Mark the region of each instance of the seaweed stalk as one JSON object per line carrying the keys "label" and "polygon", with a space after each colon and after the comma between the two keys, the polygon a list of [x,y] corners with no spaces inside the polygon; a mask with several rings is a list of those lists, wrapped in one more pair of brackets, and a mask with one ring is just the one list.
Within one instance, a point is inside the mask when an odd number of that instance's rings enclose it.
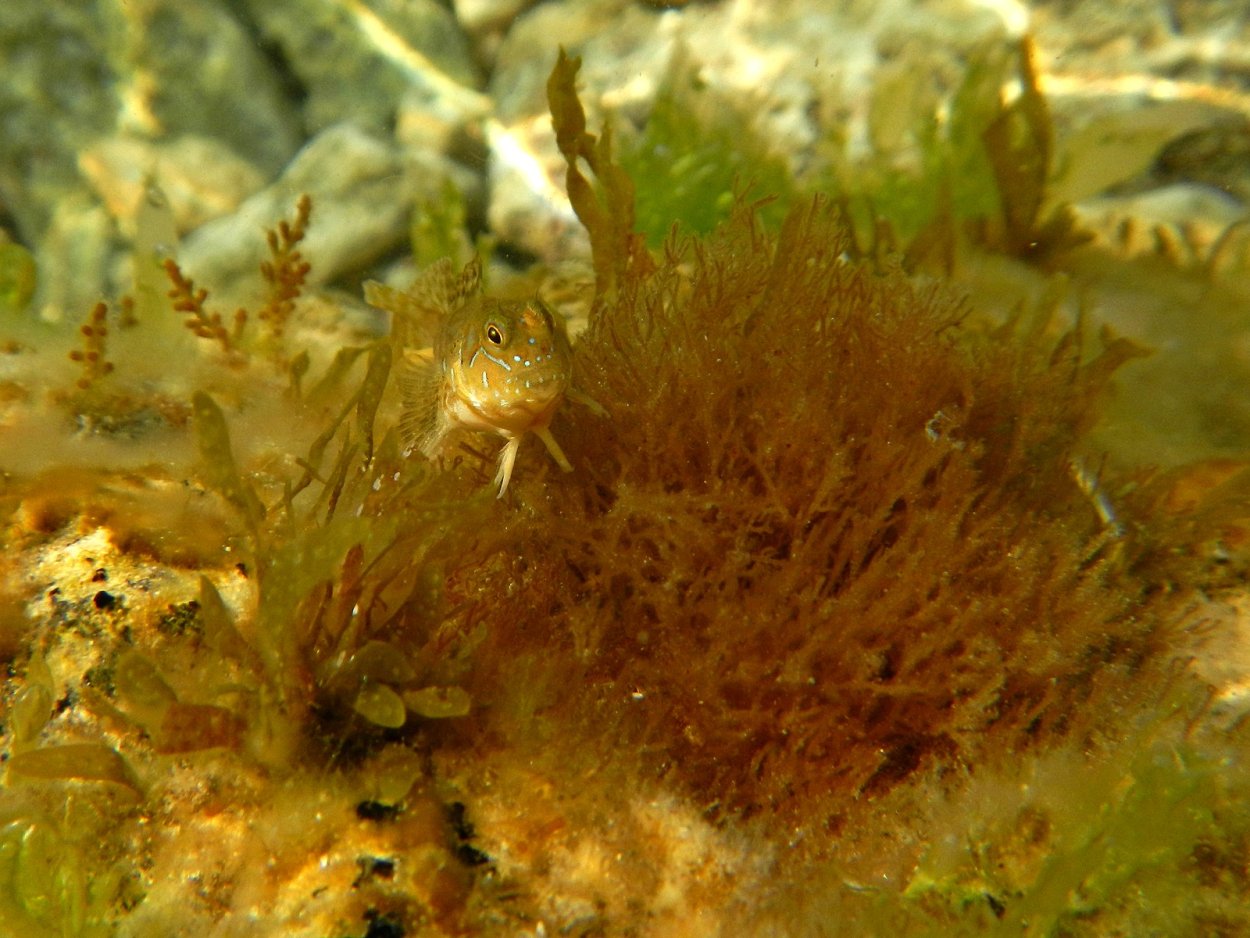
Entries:
{"label": "seaweed stalk", "polygon": [[[580,57],[569,58],[562,47],[557,62],[548,80],[547,93],[558,148],[566,162],[566,185],[570,203],[587,230],[591,244],[596,281],[596,294],[591,314],[615,298],[621,282],[627,272],[643,273],[653,267],[642,236],[634,232],[634,185],[628,174],[613,160],[611,130],[607,125],[599,137],[587,132],[585,112],[575,90],[575,80],[581,65]],[[578,160],[585,160],[598,184],[598,189],[581,173]]]}

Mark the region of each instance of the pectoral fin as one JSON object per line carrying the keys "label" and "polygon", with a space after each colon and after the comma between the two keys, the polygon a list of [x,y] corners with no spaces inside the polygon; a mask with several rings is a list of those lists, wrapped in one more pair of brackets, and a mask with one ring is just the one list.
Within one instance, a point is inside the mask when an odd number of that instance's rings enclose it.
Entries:
{"label": "pectoral fin", "polygon": [[609,417],[608,412],[590,396],[575,388],[571,387],[565,391],[565,397],[570,400],[583,405],[590,409],[593,414],[600,417]]}
{"label": "pectoral fin", "polygon": [[403,405],[399,426],[401,437],[406,447],[418,449],[428,458],[436,454],[444,438],[451,428],[439,402],[440,375],[432,360],[423,358],[420,353],[406,352],[399,379]]}
{"label": "pectoral fin", "polygon": [[499,486],[497,498],[503,498],[509,484],[514,465],[522,436],[510,438],[501,450],[498,459],[498,467],[494,482]]}
{"label": "pectoral fin", "polygon": [[571,472],[573,467],[547,427],[533,428],[534,433],[541,439],[550,454],[563,472]]}

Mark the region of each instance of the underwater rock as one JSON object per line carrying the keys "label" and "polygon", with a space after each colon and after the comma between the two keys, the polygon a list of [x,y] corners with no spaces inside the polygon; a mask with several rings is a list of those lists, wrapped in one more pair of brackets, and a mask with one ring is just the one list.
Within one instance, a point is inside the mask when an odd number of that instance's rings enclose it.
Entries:
{"label": "underwater rock", "polygon": [[[1130,162],[1130,168],[1141,174],[1130,183],[1136,189],[1192,180],[1216,187],[1245,201],[1250,198],[1250,140],[1244,94],[1245,64],[1250,57],[1250,33],[1241,3],[1213,0],[1204,3],[1042,4],[1033,9],[1031,29],[1041,50],[1054,51],[1045,88],[1058,124],[1092,125],[1113,145],[1122,146],[1125,128],[1155,136],[1154,159]],[[1097,136],[1070,160],[1087,168],[1114,166],[1121,158],[1108,150],[1090,152]],[[1098,126],[1118,114],[1120,128]],[[1157,118],[1166,113],[1168,125]]]}
{"label": "underwater rock", "polygon": [[104,5],[108,21],[119,19],[124,38],[117,72],[119,96],[124,104],[120,129],[136,129],[153,135],[197,133],[220,139],[234,151],[268,173],[276,172],[299,147],[302,131],[283,80],[250,33],[230,12],[231,5],[212,0],[156,0],[141,4],[115,2]]}
{"label": "underwater rock", "polygon": [[1145,84],[1123,90],[1075,75],[1061,73],[1047,77],[1048,102],[1057,130],[1056,170],[1049,192],[1051,201],[1075,203],[1104,194],[1123,195],[1193,179],[1245,199],[1250,193],[1250,172],[1245,169],[1250,146],[1250,133],[1236,105],[1208,97],[1198,87],[1183,91]]}
{"label": "underwater rock", "polygon": [[502,40],[513,20],[525,9],[533,4],[533,0],[453,0],[453,6],[460,25],[473,40],[479,61],[486,63],[492,63]]}
{"label": "underwater rock", "polygon": [[[1170,393],[1182,381],[1246,398],[1246,279],[1084,249],[1062,255],[1057,275],[1012,258],[972,256],[975,295],[948,270],[909,279],[898,255],[858,253],[837,198],[799,201],[777,231],[747,195],[711,236],[678,234],[648,254],[598,121],[575,127],[574,65],[562,61],[554,96],[574,202],[595,243],[595,297],[573,366],[611,420],[568,409],[556,418],[576,471],[558,475],[533,450],[506,503],[479,494],[492,460],[464,445],[438,470],[404,455],[397,435],[401,343],[324,329],[349,301],[293,292],[334,277],[399,239],[414,203],[430,196],[439,246],[467,242],[465,206],[444,206],[468,126],[409,86],[397,125],[398,144],[342,122],[322,131],[276,184],[193,234],[182,258],[217,312],[252,279],[271,228],[269,295],[237,345],[218,340],[190,283],[168,268],[182,319],[96,306],[67,349],[5,341],[0,419],[49,403],[0,441],[7,564],[0,568],[0,747],[0,933],[29,935],[638,935],[1108,933],[1247,933],[1246,584],[1250,474],[1243,458],[1188,470],[1171,484],[1106,465],[1085,438],[1112,370],[1141,353],[1133,343],[1067,329],[1060,292],[1070,281],[1090,319],[1200,334],[1223,358],[1160,340],[1161,358],[1183,352],[1188,371],[1126,395],[1182,403],[1151,444],[1200,419],[1243,450],[1250,426]],[[586,79],[622,134],[645,119],[657,77],[630,73],[585,10],[643,24],[661,40],[689,17],[753,30],[755,49],[792,42],[807,2],[754,8],[748,0],[658,14],[636,1],[562,6],[572,34],[602,45],[607,64]],[[106,267],[116,217],[78,191],[56,233],[88,279]],[[757,85],[811,90],[812,112],[777,110],[826,135],[861,111],[817,95],[809,73],[776,77],[762,52]],[[195,406],[154,433],[94,415],[153,413],[174,393]],[[576,261],[542,284],[565,300],[589,299]],[[720,83],[711,31],[685,77]],[[989,331],[971,311],[1004,314],[1023,295],[1013,327]],[[874,96],[890,104],[929,79],[924,71]],[[1192,681],[1192,639],[1236,631],[1208,647]],[[871,128],[875,143],[907,138],[903,119]],[[98,187],[129,185],[122,159]],[[765,106],[741,80],[722,92]],[[889,60],[895,80],[924,55]],[[81,287],[65,264],[57,287]],[[806,159],[798,134],[786,158]]]}
{"label": "underwater rock", "polygon": [[1164,186],[1140,192],[1110,194],[1086,200],[1078,207],[1084,224],[1109,230],[1112,224],[1132,217],[1147,231],[1158,225],[1210,227],[1207,235],[1213,239],[1219,233],[1245,217],[1246,204],[1215,188],[1190,182]]}
{"label": "underwater rock", "polygon": [[393,121],[396,105],[407,89],[416,88],[432,101],[449,102],[466,101],[471,109],[477,97],[472,91],[478,80],[465,37],[448,11],[434,0],[368,0],[352,4],[330,0],[298,0],[278,5],[262,0],[247,0],[245,5],[264,38],[278,48],[305,95],[303,109],[305,124],[313,132],[346,120],[381,132]]}
{"label": "underwater rock", "polygon": [[317,218],[302,249],[313,265],[309,283],[323,283],[378,256],[402,240],[413,202],[425,185],[435,186],[442,180],[431,172],[414,179],[406,170],[396,147],[351,125],[343,124],[328,128],[311,141],[276,182],[246,201],[235,214],[210,222],[190,235],[180,251],[179,262],[198,279],[215,285],[215,298],[236,300],[256,283],[256,263],[264,247],[261,232],[266,219],[281,216],[300,193],[311,194]]}
{"label": "underwater rock", "polygon": [[0,111],[4,116],[4,133],[0,135],[0,202],[16,222],[19,236],[33,245],[50,219],[57,197],[77,187],[75,150],[83,141],[111,130],[120,105],[109,82],[112,67],[102,40],[98,13],[92,5],[49,5],[33,0],[13,0],[0,5],[0,61],[4,61],[4,80],[0,84]]}
{"label": "underwater rock", "polygon": [[156,184],[166,199],[174,229],[180,233],[190,231],[214,218],[233,212],[241,202],[263,186],[265,179],[256,166],[240,156],[219,139],[198,134],[189,134],[156,142],[135,136],[115,136],[104,138],[84,150],[79,157],[79,166],[105,204],[124,236],[134,239],[136,211],[145,197],[149,180]]}
{"label": "underwater rock", "polygon": [[1230,193],[1245,203],[1250,203],[1250,123],[1243,114],[1229,114],[1227,120],[1215,121],[1191,134],[1176,137],[1159,156],[1156,171],[1164,179],[1191,179]]}
{"label": "underwater rock", "polygon": [[[299,145],[299,128],[269,63],[223,5],[210,1],[49,5],[33,0],[12,0],[0,6],[0,61],[5,62],[0,110],[5,116],[5,133],[0,136],[0,201],[15,221],[19,240],[35,248],[43,293],[37,302],[50,319],[76,313],[107,289],[108,260],[84,267],[66,253],[67,231],[90,231],[92,240],[84,245],[72,236],[74,254],[106,255],[121,250],[115,233],[99,226],[94,204],[77,198],[92,192],[80,173],[79,153],[116,134],[142,139],[191,132],[216,141],[267,172],[276,171]],[[85,213],[81,219],[69,217],[76,209]]]}
{"label": "underwater rock", "polygon": [[1231,89],[1241,85],[1250,34],[1241,0],[1206,0],[1200,3],[1168,3],[1161,0],[1135,0],[1129,3],[1059,4],[1037,4],[1033,6],[1031,28],[1042,46],[1062,51],[1061,67],[1091,79],[1122,77],[1139,78],[1147,74],[1184,83],[1198,83]]}
{"label": "underwater rock", "polygon": [[298,146],[299,131],[270,66],[247,35],[221,5],[207,0],[175,3],[164,0],[142,4],[49,5],[32,0],[10,0],[0,10],[0,60],[5,61],[5,79],[0,94],[0,108],[6,115],[5,133],[0,140],[0,193],[25,237],[35,239],[59,193],[78,187],[77,154],[88,143],[118,130],[152,136],[193,130],[216,138],[268,172],[280,168]]}

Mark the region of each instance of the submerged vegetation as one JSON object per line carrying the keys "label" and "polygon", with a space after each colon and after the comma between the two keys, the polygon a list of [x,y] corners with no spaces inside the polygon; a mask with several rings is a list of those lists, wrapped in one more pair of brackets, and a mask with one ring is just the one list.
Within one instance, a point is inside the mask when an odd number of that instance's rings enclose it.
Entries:
{"label": "submerged vegetation", "polygon": [[775,198],[773,202],[761,206],[761,219],[775,229],[796,191],[788,167],[752,127],[738,104],[699,81],[690,65],[681,57],[670,67],[641,133],[622,142],[620,165],[638,185],[635,223],[652,248],[659,248],[675,224],[688,234],[708,234],[729,216],[735,201],[735,190],[742,185]]}
{"label": "submerged vegetation", "polygon": [[[932,71],[937,67],[916,49],[882,70],[868,104],[865,153],[838,137],[820,142],[821,160],[795,181],[775,143],[751,121],[740,106],[698,82],[681,59],[671,67],[643,131],[623,139],[621,165],[637,183],[637,227],[657,249],[675,223],[688,233],[707,234],[731,213],[739,187],[775,197],[759,206],[759,218],[774,232],[794,199],[806,192],[835,192],[851,228],[854,248],[862,253],[902,254],[909,265],[936,264],[949,269],[962,244],[972,244],[1032,261],[1044,261],[1087,240],[1066,204],[1054,204],[1048,196],[1056,168],[1056,145],[1048,106],[1039,88],[1031,41],[1026,38],[1013,48],[993,43],[974,50],[957,86],[943,99]],[[1006,99],[1004,88],[1018,86],[1016,96]]]}
{"label": "submerged vegetation", "polygon": [[[1063,323],[1053,297],[1041,297],[993,329],[974,320],[947,286],[911,279],[884,240],[867,250],[853,199],[797,198],[774,230],[748,198],[734,194],[709,234],[640,232],[633,184],[606,132],[591,134],[574,87],[579,62],[561,55],[547,87],[571,204],[591,237],[596,285],[588,326],[574,352],[574,382],[608,410],[609,420],[569,407],[555,418],[574,473],[559,473],[529,450],[503,504],[486,485],[493,460],[470,435],[441,466],[401,452],[396,365],[426,329],[396,301],[390,331],[319,355],[294,350],[308,267],[298,250],[313,209],[306,199],[270,234],[262,309],[225,319],[172,259],[165,321],[109,331],[105,306],[91,312],[69,382],[114,387],[91,406],[175,414],[117,339],[155,329],[182,339],[181,419],[81,422],[84,407],[56,394],[57,431],[119,437],[141,454],[123,465],[6,475],[7,555],[0,609],[13,675],[5,690],[6,788],[0,807],[0,919],[29,934],[150,935],[170,922],[200,934],[489,934],[537,926],[579,933],[668,933],[697,909],[734,917],[745,928],[804,934],[808,915],[858,934],[901,921],[918,930],[1087,933],[1145,916],[1142,897],[1170,880],[1195,886],[1177,926],[1244,927],[1246,780],[1219,760],[1244,728],[1214,741],[1191,728],[1211,702],[1182,663],[1200,632],[1194,581],[1219,591],[1207,547],[1245,507],[1247,470],[1235,467],[1204,497],[1181,498],[1182,477],[1087,478],[1085,438],[1116,368],[1142,353],[1133,343]],[[998,192],[1014,194],[979,230],[982,245],[1037,261],[1073,242],[1069,215],[1044,203],[1047,118],[1022,49],[1022,95],[981,130]],[[913,246],[964,221],[961,155],[947,152],[929,215],[897,224]]]}

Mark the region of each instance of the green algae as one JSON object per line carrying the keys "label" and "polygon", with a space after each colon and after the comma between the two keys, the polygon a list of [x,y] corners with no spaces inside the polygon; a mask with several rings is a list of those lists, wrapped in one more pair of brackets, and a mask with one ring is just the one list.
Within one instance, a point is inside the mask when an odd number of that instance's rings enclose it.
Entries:
{"label": "green algae", "polygon": [[31,743],[36,739],[50,718],[55,701],[51,689],[42,684],[30,683],[28,678],[28,685],[17,697],[12,704],[9,716],[9,726],[15,748]]}
{"label": "green algae", "polygon": [[178,239],[174,217],[167,197],[155,180],[151,179],[145,183],[143,195],[135,214],[135,237],[131,252],[133,313],[136,318],[154,328],[160,323],[172,319],[168,294],[168,281],[164,266],[167,259],[176,255]]}
{"label": "green algae", "polygon": [[177,700],[177,695],[161,674],[157,666],[150,658],[135,651],[128,651],[121,655],[115,664],[113,680],[121,704],[128,714],[140,722],[157,722],[168,707]]}
{"label": "green algae", "polygon": [[234,618],[211,579],[201,574],[199,580],[198,611],[205,641],[209,648],[222,657],[238,661],[246,660],[251,651],[246,641],[239,632]]}
{"label": "green algae", "polygon": [[471,700],[464,688],[454,687],[428,687],[406,692],[403,696],[404,702],[415,714],[428,719],[442,719],[469,715],[471,708]]}
{"label": "green algae", "polygon": [[[419,204],[413,214],[409,229],[409,239],[412,257],[418,269],[423,269],[444,257],[452,259],[454,264],[460,265],[467,261],[466,252],[467,209],[463,192],[449,179],[443,183],[437,196]],[[478,243],[479,253],[485,255],[481,250],[484,244]]]}
{"label": "green algae", "polygon": [[[45,823],[13,822],[0,829],[0,881],[7,886],[0,891],[0,914],[7,926],[31,935],[92,934],[83,931],[84,919],[82,870],[59,837]],[[97,926],[93,933],[99,935],[108,934]]]}
{"label": "green algae", "polygon": [[4,232],[0,231],[0,315],[10,315],[22,313],[27,309],[35,293],[37,286],[37,272],[34,258],[26,248],[8,239]]}
{"label": "green algae", "polygon": [[254,491],[241,475],[233,453],[228,429],[221,409],[206,392],[196,391],[192,399],[193,416],[197,445],[206,482],[238,509],[250,528],[256,528],[264,517],[264,509]]}
{"label": "green algae", "polygon": [[358,391],[356,407],[356,420],[357,432],[364,442],[364,461],[366,465],[372,462],[374,451],[374,425],[377,412],[390,379],[393,356],[392,346],[386,343],[380,343],[370,350],[365,374]]}
{"label": "green algae", "polygon": [[[684,232],[706,235],[728,218],[741,191],[760,193],[759,219],[774,231],[796,199],[823,191],[838,200],[854,223],[861,252],[900,251],[916,262],[954,252],[958,240],[970,238],[984,247],[1026,259],[1044,260],[1083,241],[1064,202],[1054,198],[1053,179],[1058,172],[1053,121],[1038,85],[1028,40],[1013,48],[994,42],[971,49],[952,91],[943,97],[932,85],[932,63],[923,50],[911,49],[901,60],[880,66],[868,100],[867,154],[854,151],[843,133],[832,134],[818,145],[822,165],[797,179],[785,162],[786,141],[770,139],[750,121],[745,105],[699,83],[680,58],[663,78],[644,128],[619,143],[619,164],[633,182],[634,223],[653,249],[659,248],[674,225]],[[573,122],[561,147],[563,153],[580,130]],[[591,231],[603,224],[589,213],[583,220]],[[1066,152],[1062,172],[1071,175],[1073,161]],[[569,118],[552,106],[557,126]],[[1005,89],[1014,86],[1020,90],[1009,99]],[[612,161],[600,158],[591,169]]]}
{"label": "green algae", "polygon": [[707,235],[728,218],[742,189],[766,195],[772,200],[760,207],[760,219],[766,224],[776,228],[797,191],[789,168],[770,142],[748,121],[740,104],[698,81],[691,66],[679,58],[662,78],[642,133],[622,138],[619,163],[636,185],[636,225],[652,249],[659,249],[675,224],[683,233]]}
{"label": "green algae", "polygon": [[74,780],[108,782],[131,790],[136,794],[142,793],[141,785],[122,756],[109,746],[95,743],[72,743],[42,747],[15,754],[8,761],[8,772],[30,779],[55,780],[70,779]]}
{"label": "green algae", "polygon": [[[990,43],[970,52],[958,84],[945,102],[923,84],[927,68],[921,52],[919,61],[904,60],[887,69],[870,96],[870,154],[852,159],[838,140],[827,147],[832,173],[819,184],[839,194],[856,223],[858,243],[868,245],[884,236],[913,262],[935,259],[948,268],[959,241],[968,239],[984,248],[1040,262],[1082,243],[1086,236],[1077,230],[1068,205],[1051,201],[1051,182],[1055,171],[1055,134],[1048,106],[1039,89],[1030,40],[1024,39],[1014,48]],[[1019,91],[1009,99],[1005,89],[1015,85]]]}
{"label": "green algae", "polygon": [[16,816],[6,811],[0,826],[0,921],[11,934],[31,938],[107,938],[117,933],[112,909],[119,897],[127,897],[122,901],[136,901],[129,884],[128,862],[102,863],[95,854],[99,845],[88,842],[72,825],[85,819],[83,807],[71,797],[66,800],[61,823],[44,816]]}
{"label": "green algae", "polygon": [[[996,805],[968,805],[970,827],[947,842],[935,844],[920,864],[898,907],[888,898],[880,902],[879,913],[902,912],[915,928],[940,922],[946,935],[1062,934],[1071,936],[1128,933],[1162,927],[1169,934],[1185,933],[1199,922],[1218,931],[1237,928],[1244,885],[1235,883],[1236,844],[1247,828],[1249,779],[1223,742],[1206,747],[1155,741],[1127,759],[1090,765],[1076,753],[1061,752],[1041,760],[1048,768],[1027,788],[1025,797],[1005,797]],[[995,817],[1006,804],[1017,812]]]}

